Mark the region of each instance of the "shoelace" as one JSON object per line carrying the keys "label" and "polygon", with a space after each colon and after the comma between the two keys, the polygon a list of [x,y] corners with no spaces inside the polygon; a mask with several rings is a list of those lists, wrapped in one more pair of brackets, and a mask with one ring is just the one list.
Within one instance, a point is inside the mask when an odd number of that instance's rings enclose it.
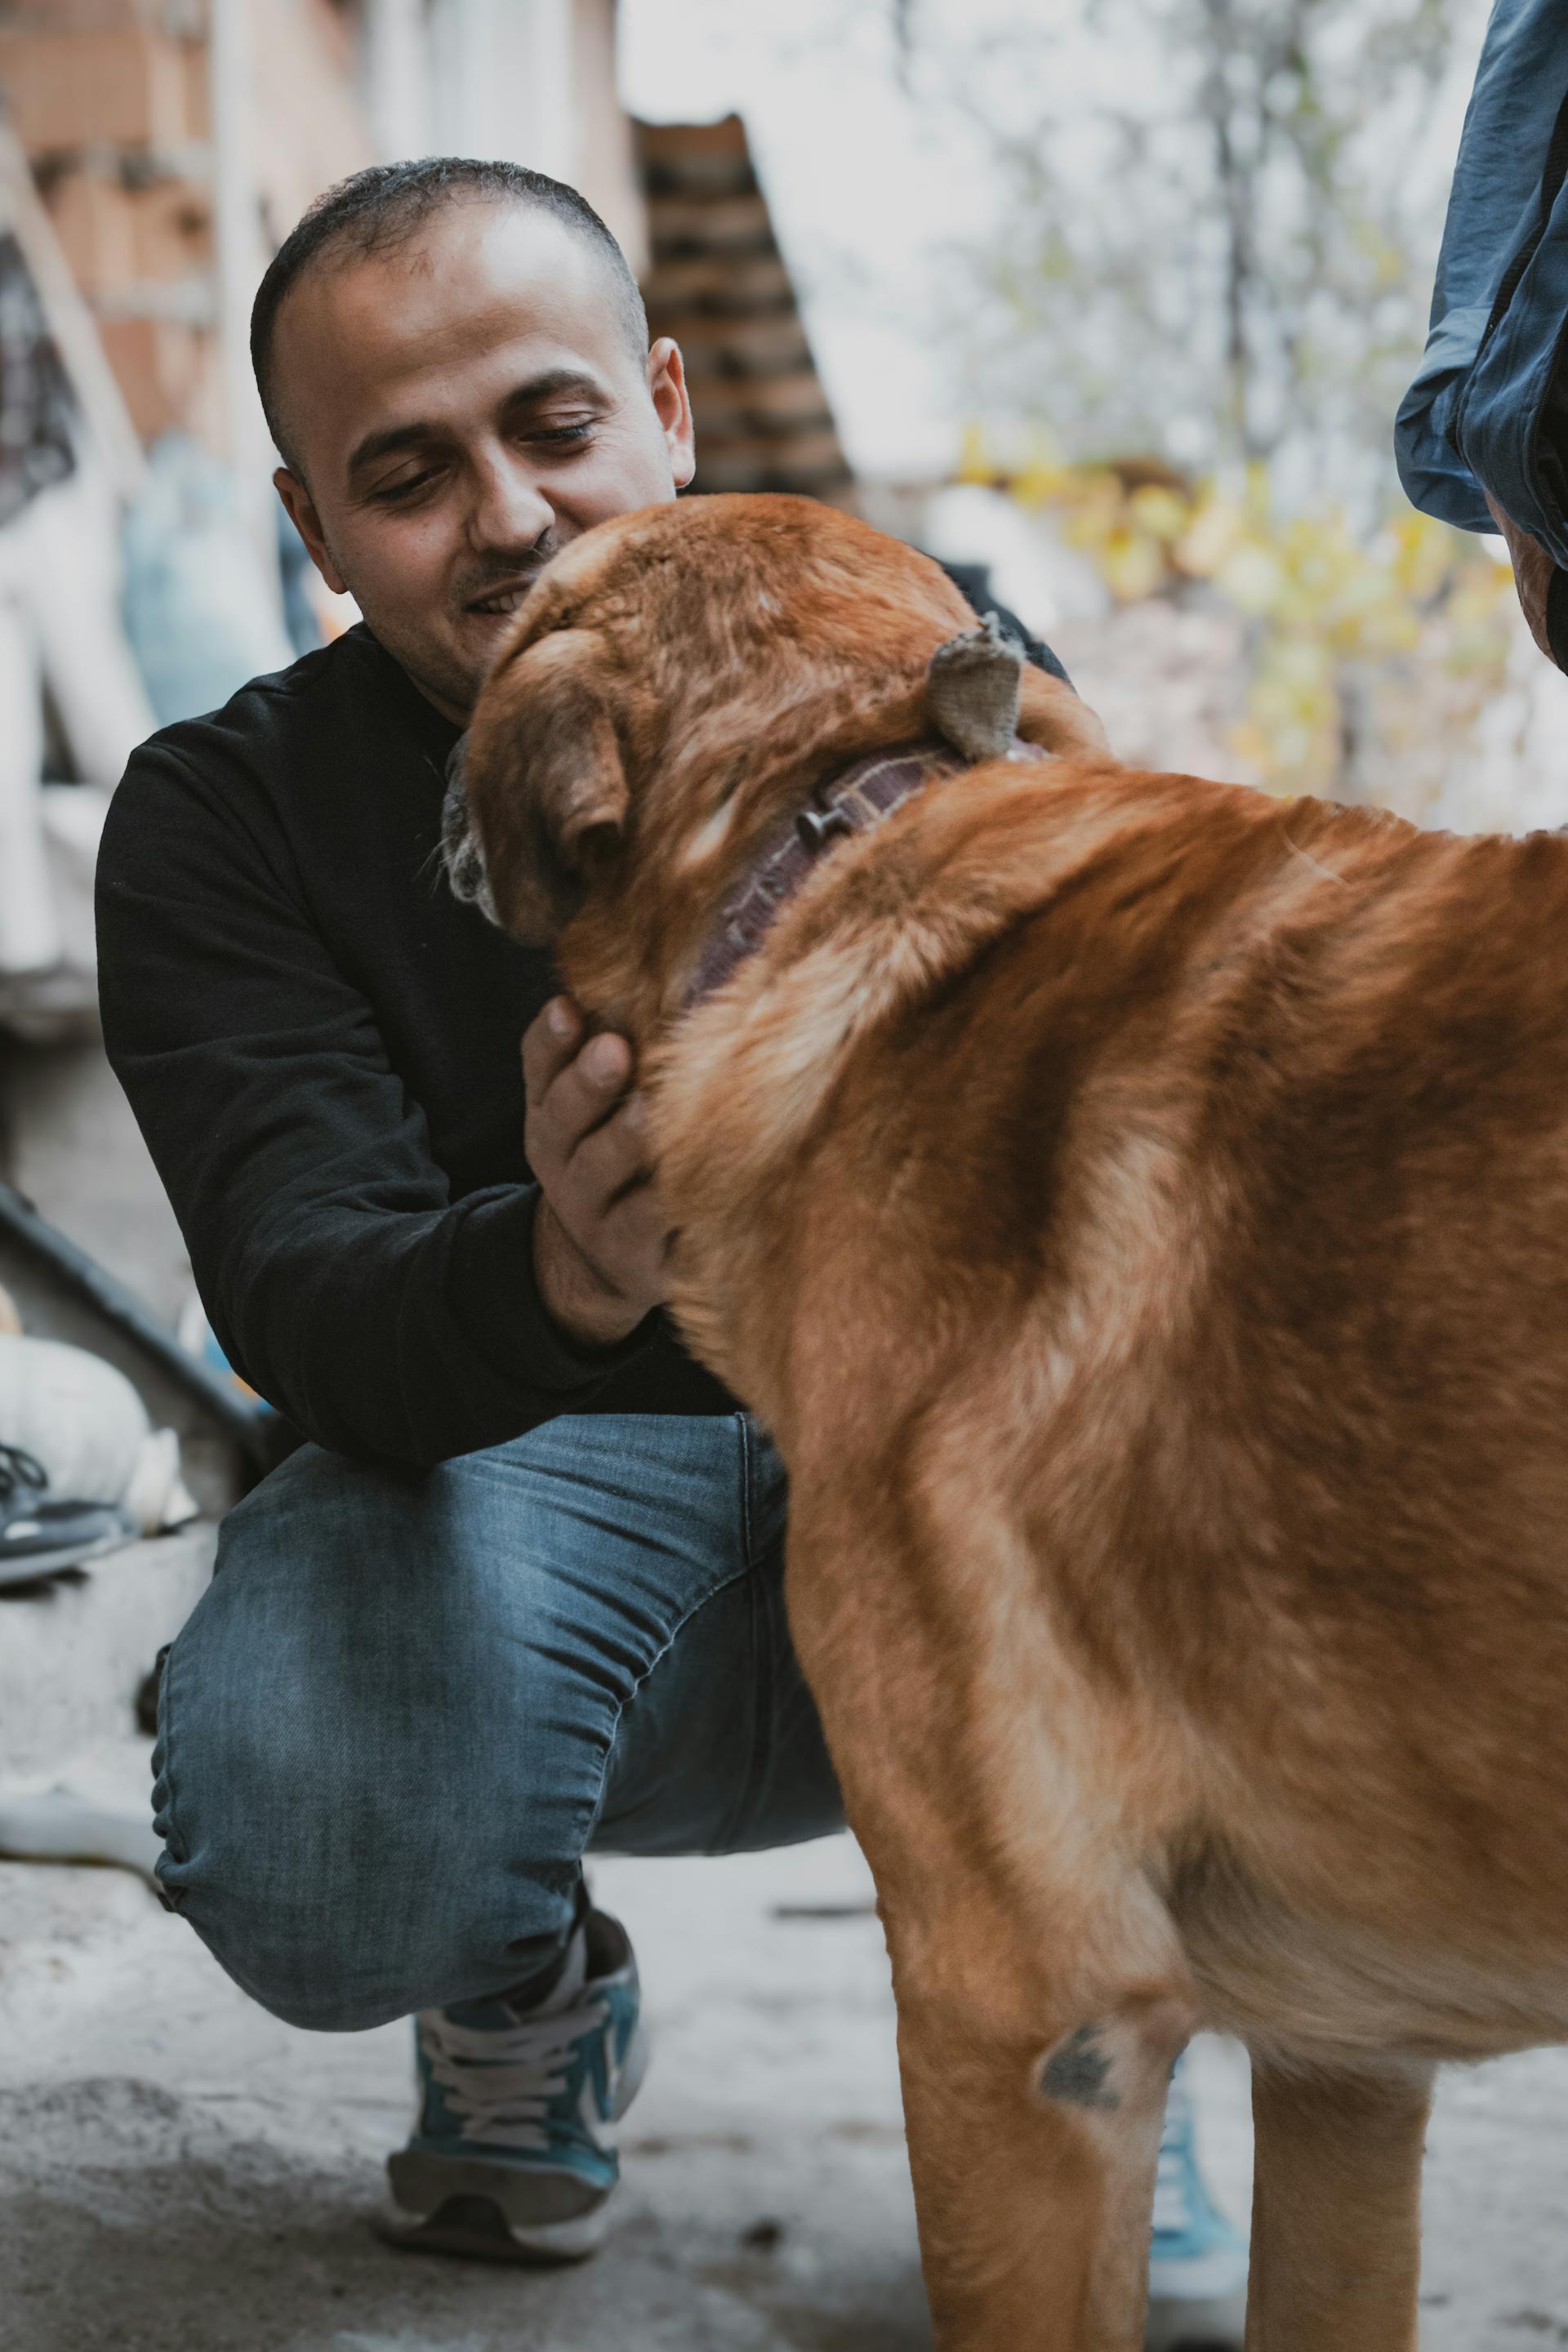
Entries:
{"label": "shoelace", "polygon": [[512,2029],[498,2032],[460,2027],[440,2011],[425,2012],[420,2019],[420,2036],[432,2077],[441,2088],[447,2104],[460,2122],[464,2139],[543,2150],[550,2145],[545,2127],[552,2102],[565,2090],[568,2063],[585,2032],[609,2024],[610,2004],[598,1999],[548,2016],[520,2021]]}
{"label": "shoelace", "polygon": [[42,1491],[47,1486],[47,1474],[37,1458],[24,1449],[0,1441],[0,1502],[8,1500],[22,1485]]}

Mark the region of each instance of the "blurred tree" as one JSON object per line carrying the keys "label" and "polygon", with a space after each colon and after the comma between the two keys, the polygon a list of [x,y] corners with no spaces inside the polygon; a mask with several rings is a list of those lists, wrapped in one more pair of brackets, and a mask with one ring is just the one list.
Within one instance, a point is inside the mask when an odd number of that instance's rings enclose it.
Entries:
{"label": "blurred tree", "polygon": [[1247,677],[1232,748],[1274,790],[1384,799],[1396,772],[1406,806],[1436,800],[1447,765],[1501,690],[1515,628],[1507,572],[1480,544],[1416,516],[1398,495],[1392,465],[1391,422],[1419,354],[1457,122],[1450,105],[1468,85],[1488,0],[885,0],[906,89],[931,109],[960,115],[1007,193],[994,232],[964,254],[950,307],[977,418],[961,472],[1050,515],[1124,604],[1156,596],[1226,608],[1242,622]]}
{"label": "blurred tree", "polygon": [[901,79],[907,89],[912,65],[914,47],[914,14],[913,0],[890,0],[895,47]]}
{"label": "blurred tree", "polygon": [[1390,421],[1421,345],[1447,162],[1432,152],[1433,114],[1479,40],[1485,0],[891,0],[894,35],[925,102],[961,110],[1000,166],[1009,202],[995,236],[964,260],[963,296],[975,400],[994,420],[1047,421],[1076,454],[1147,448],[1190,467],[1268,459],[1288,500],[1328,481],[1357,501],[1386,483]]}
{"label": "blurred tree", "polygon": [[1510,569],[1478,541],[1405,504],[1374,532],[1352,530],[1340,508],[1327,502],[1282,516],[1272,499],[1267,466],[1256,460],[1234,487],[1189,482],[1146,461],[1098,466],[1062,464],[1042,436],[1023,463],[998,463],[979,430],[969,432],[959,477],[1003,490],[1026,509],[1050,512],[1064,541],[1090,560],[1119,603],[1205,597],[1240,618],[1248,652],[1245,709],[1230,740],[1258,782],[1279,792],[1324,792],[1344,799],[1388,799],[1397,761],[1400,802],[1412,814],[1438,796],[1447,762],[1501,690],[1519,624]]}

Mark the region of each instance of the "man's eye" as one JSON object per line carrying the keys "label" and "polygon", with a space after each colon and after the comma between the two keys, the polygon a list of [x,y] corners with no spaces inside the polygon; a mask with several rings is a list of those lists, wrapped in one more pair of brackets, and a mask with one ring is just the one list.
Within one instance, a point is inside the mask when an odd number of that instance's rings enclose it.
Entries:
{"label": "man's eye", "polygon": [[595,420],[589,419],[570,425],[550,428],[540,428],[528,436],[534,441],[558,446],[579,444],[587,438],[594,429]]}
{"label": "man's eye", "polygon": [[401,478],[376,490],[372,496],[378,502],[393,503],[405,500],[437,478],[437,468],[427,468],[413,476]]}

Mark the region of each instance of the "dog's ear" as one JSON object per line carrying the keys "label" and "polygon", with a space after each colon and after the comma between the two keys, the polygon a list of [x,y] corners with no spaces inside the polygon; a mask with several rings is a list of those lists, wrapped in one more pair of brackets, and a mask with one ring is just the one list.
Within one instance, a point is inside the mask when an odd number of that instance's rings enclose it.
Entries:
{"label": "dog's ear", "polygon": [[[566,629],[549,635],[497,672],[482,692],[466,743],[461,779],[469,845],[477,841],[490,914],[523,945],[547,946],[582,904],[588,879],[617,854],[630,802],[616,723],[609,656],[603,637],[587,630]],[[448,846],[447,866],[455,877],[459,868]]]}
{"label": "dog's ear", "polygon": [[997,614],[990,612],[979,626],[944,642],[931,656],[927,675],[927,714],[940,733],[972,763],[1008,756],[1016,735],[1054,753],[1107,751],[1101,724],[1065,679],[1050,677],[1026,661],[1021,644],[1003,632]]}
{"label": "dog's ear", "polygon": [[994,611],[975,628],[942,643],[932,656],[928,669],[927,699],[930,717],[944,738],[972,763],[1006,756],[1013,745],[1020,708],[1020,677],[1025,659],[1021,646],[1004,635]]}
{"label": "dog's ear", "polygon": [[1064,679],[1054,677],[1027,663],[1021,676],[1017,732],[1022,739],[1058,755],[1081,754],[1105,760],[1112,757],[1102,723],[1096,713]]}

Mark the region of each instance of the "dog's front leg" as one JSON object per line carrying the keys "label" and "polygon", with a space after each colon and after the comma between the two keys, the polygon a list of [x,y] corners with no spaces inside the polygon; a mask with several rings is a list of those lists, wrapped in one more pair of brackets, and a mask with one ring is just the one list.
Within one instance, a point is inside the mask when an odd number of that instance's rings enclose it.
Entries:
{"label": "dog's front leg", "polygon": [[1051,1756],[1028,1660],[953,1638],[921,1603],[916,1569],[888,1546],[888,1510],[859,1509],[855,1495],[803,1480],[796,1487],[787,1582],[792,1625],[856,1829],[875,1877],[893,1967],[907,2126],[925,2272],[939,2352],[1136,2352],[1142,2341],[1154,2169],[1169,2071],[1195,2019],[1192,1993],[1173,1927],[1146,1879],[1084,1825],[1112,1810],[1104,1792],[1092,1803],[1062,1755]]}
{"label": "dog's front leg", "polygon": [[1415,2352],[1418,2335],[1419,2212],[1423,2145],[1432,2088],[1428,2071],[1351,2074],[1283,2072],[1255,2061],[1253,2081],[1256,2157],[1252,2249],[1247,2336],[1247,2352]]}
{"label": "dog's front leg", "polygon": [[1044,2049],[986,2036],[973,2021],[900,1998],[899,2027],[906,2119],[921,2226],[922,2261],[940,2352],[1135,2352],[1142,2341],[1154,2174],[1170,2067],[1189,2027],[1190,2012],[1181,2000],[1141,1999],[1070,2026]]}

